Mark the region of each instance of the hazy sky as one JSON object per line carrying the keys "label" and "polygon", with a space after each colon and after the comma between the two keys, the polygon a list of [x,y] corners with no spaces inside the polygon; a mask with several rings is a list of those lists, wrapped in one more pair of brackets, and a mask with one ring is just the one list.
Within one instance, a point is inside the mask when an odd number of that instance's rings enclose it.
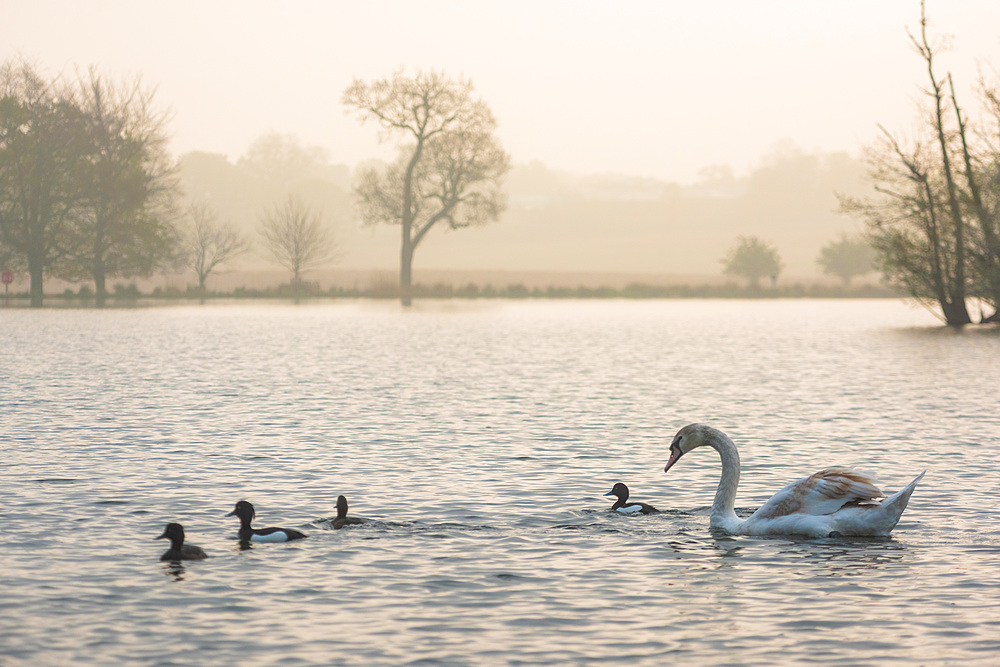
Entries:
{"label": "hazy sky", "polygon": [[[538,159],[551,167],[586,172],[617,172],[691,182],[703,167],[726,162],[740,171],[757,163],[777,141],[790,139],[806,150],[856,150],[874,137],[876,121],[897,129],[912,128],[915,102],[924,74],[920,59],[910,51],[904,28],[919,29],[919,0],[714,0],[709,2],[653,0],[612,1],[476,0],[272,1],[0,0],[0,56],[25,55],[51,74],[96,64],[107,75],[141,74],[147,84],[157,86],[157,101],[172,111],[173,151],[205,150],[239,158],[254,139],[269,130],[296,134],[303,143],[327,148],[331,161],[352,164],[371,157],[389,157],[393,151],[377,143],[375,127],[358,125],[340,104],[341,93],[355,75],[370,80],[398,69],[435,68],[470,77],[499,120],[501,138],[517,164]],[[952,49],[941,57],[941,71],[952,70],[962,91],[970,90],[980,60],[1000,64],[1000,3],[995,0],[928,0],[928,11],[935,33],[953,35]]]}

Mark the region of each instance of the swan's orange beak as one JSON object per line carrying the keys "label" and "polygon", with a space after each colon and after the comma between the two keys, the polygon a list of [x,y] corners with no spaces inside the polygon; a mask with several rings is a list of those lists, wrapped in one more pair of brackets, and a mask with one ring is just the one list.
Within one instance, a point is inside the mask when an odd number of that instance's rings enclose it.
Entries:
{"label": "swan's orange beak", "polygon": [[670,456],[664,468],[664,472],[667,472],[676,462],[682,456],[683,452],[678,448],[674,449],[672,447]]}

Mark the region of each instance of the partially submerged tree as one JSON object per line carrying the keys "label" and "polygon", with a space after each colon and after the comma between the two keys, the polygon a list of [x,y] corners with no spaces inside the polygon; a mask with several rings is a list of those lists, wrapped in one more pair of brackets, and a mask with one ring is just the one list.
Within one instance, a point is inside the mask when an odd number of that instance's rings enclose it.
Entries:
{"label": "partially submerged tree", "polygon": [[948,324],[958,325],[967,323],[969,318],[965,305],[966,287],[964,277],[960,282],[956,270],[956,236],[952,219],[943,208],[944,196],[941,174],[936,168],[933,151],[929,151],[925,143],[919,141],[906,150],[886,132],[883,140],[867,151],[871,177],[882,197],[863,201],[845,199],[842,206],[846,212],[858,214],[865,219],[868,239],[877,252],[879,266],[887,283],[903,289],[918,301],[936,303]]}
{"label": "partially submerged tree", "polygon": [[845,286],[850,284],[852,278],[856,276],[862,276],[875,270],[876,255],[874,249],[865,239],[857,237],[850,238],[844,233],[839,240],[831,242],[822,247],[817,262],[823,270],[824,274],[836,276],[843,280]]}
{"label": "partially submerged tree", "polygon": [[220,223],[216,214],[205,203],[195,203],[188,208],[187,216],[189,223],[184,239],[184,255],[187,265],[194,270],[198,278],[198,290],[204,293],[207,278],[217,267],[246,253],[250,248],[249,241],[230,222]]}
{"label": "partially submerged tree", "polygon": [[[921,28],[919,36],[910,35],[912,46],[925,63],[929,82],[926,92],[930,105],[928,120],[915,140],[904,142],[882,127],[883,139],[868,150],[869,175],[881,197],[862,200],[844,199],[842,208],[865,219],[868,239],[878,252],[880,267],[888,284],[901,287],[923,304],[936,306],[947,325],[960,326],[971,322],[967,301],[977,297],[994,308],[993,321],[1000,319],[996,312],[1000,305],[1000,229],[997,224],[1000,207],[1000,182],[997,178],[1000,150],[978,148],[971,143],[979,134],[971,130],[959,104],[951,76],[939,77],[935,71],[935,57],[942,49],[928,37],[926,10],[921,2]],[[985,99],[990,100],[991,88],[983,86]]]}
{"label": "partially submerged tree", "polygon": [[780,273],[783,266],[777,249],[755,236],[739,236],[737,243],[721,261],[724,266],[723,272],[728,275],[735,275],[747,279],[749,286],[755,289],[759,287],[759,282],[762,277],[769,277],[774,281]]}
{"label": "partially submerged tree", "polygon": [[357,79],[344,91],[343,104],[356,109],[361,122],[374,121],[380,126],[382,139],[397,138],[400,143],[397,161],[384,170],[370,169],[362,171],[355,191],[362,220],[367,224],[397,224],[401,226],[400,284],[402,304],[411,305],[413,252],[432,228],[442,222],[453,230],[478,225],[497,219],[507,203],[500,186],[502,178],[509,168],[509,158],[494,135],[496,122],[485,102],[473,96],[472,82],[466,79],[453,80],[438,72],[419,72],[411,78],[398,71],[392,76],[369,83]]}
{"label": "partially submerged tree", "polygon": [[[983,321],[1000,322],[1000,95],[996,83],[980,81],[980,90],[992,118],[988,121],[992,126],[989,131],[983,131],[989,137],[986,148],[974,156],[968,142],[967,126],[959,107],[955,104],[962,150],[962,158],[969,202],[975,221],[970,233],[970,247],[973,293],[992,306],[994,313]],[[952,99],[955,100],[954,89],[949,75]]]}
{"label": "partially submerged tree", "polygon": [[332,258],[335,248],[335,238],[320,213],[314,212],[297,197],[289,195],[283,202],[262,212],[260,216],[259,232],[265,248],[277,263],[291,271],[293,285],[300,282],[302,273]]}

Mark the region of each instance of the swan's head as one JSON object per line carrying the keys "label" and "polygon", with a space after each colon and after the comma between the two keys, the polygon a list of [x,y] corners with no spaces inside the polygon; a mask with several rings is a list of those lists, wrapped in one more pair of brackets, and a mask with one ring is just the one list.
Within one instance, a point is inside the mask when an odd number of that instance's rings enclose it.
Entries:
{"label": "swan's head", "polygon": [[701,423],[694,423],[681,428],[674,437],[670,446],[670,456],[664,468],[664,473],[669,470],[681,456],[697,447],[710,444],[714,439],[725,436],[718,430]]}

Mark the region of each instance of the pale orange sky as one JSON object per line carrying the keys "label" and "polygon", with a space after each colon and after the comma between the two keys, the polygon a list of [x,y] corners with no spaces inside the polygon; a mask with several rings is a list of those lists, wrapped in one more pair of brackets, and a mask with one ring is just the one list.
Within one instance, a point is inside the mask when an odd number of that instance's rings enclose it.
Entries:
{"label": "pale orange sky", "polygon": [[[740,171],[752,166],[778,141],[791,140],[807,151],[857,151],[875,136],[877,122],[899,130],[911,129],[924,73],[920,59],[910,51],[904,28],[919,29],[918,0],[716,0],[712,2],[545,0],[461,1],[270,1],[0,0],[0,58],[23,54],[52,74],[95,65],[108,75],[141,74],[147,84],[158,87],[157,102],[172,110],[173,151],[206,150],[238,158],[255,138],[268,131],[296,134],[304,144],[326,147],[331,161],[349,164],[394,153],[389,146],[378,146],[374,127],[358,125],[339,102],[352,77],[375,78],[399,69],[435,68],[470,77],[499,120],[501,139],[517,164],[538,160],[554,168],[585,172],[617,172],[692,183],[704,167],[728,163]],[[941,56],[941,73],[952,70],[968,107],[979,60],[1000,64],[1000,3],[993,0],[928,0],[933,31],[954,35],[951,51]]]}

